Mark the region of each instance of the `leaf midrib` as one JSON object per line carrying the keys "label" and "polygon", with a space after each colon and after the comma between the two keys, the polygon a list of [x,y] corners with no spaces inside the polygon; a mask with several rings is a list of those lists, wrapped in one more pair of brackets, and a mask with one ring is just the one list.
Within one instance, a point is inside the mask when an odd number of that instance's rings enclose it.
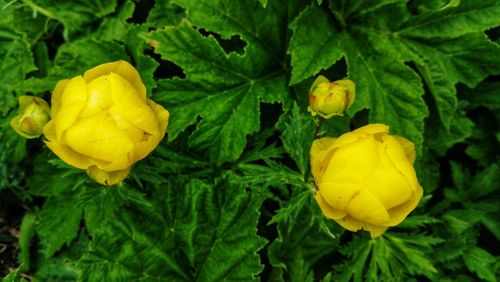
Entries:
{"label": "leaf midrib", "polygon": [[[449,14],[442,16],[439,17],[434,14],[434,16],[432,17],[428,17],[428,20],[416,25],[411,25],[403,28],[397,31],[394,32],[397,34],[403,34],[407,32],[408,31],[420,28],[428,25],[432,25],[440,21],[446,21],[450,19],[452,19],[456,17],[464,17],[465,14],[473,13],[490,8],[490,6],[482,6],[475,9],[465,9],[461,11],[454,13]],[[418,17],[412,19],[417,20],[418,20]],[[499,5],[495,5],[491,7],[496,7]]]}

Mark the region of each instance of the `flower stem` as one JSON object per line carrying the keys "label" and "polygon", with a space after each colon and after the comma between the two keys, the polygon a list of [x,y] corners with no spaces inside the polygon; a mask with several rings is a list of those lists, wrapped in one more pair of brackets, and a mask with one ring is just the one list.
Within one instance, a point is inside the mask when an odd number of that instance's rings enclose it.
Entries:
{"label": "flower stem", "polygon": [[320,133],[320,131],[321,127],[325,120],[323,117],[319,117],[319,121],[317,127],[315,135],[314,139],[315,137],[315,139],[319,137]]}
{"label": "flower stem", "polygon": [[30,0],[23,0],[22,2],[26,5],[30,7],[33,11],[41,14],[51,19],[55,19],[55,16],[49,11],[41,7],[34,3]]}

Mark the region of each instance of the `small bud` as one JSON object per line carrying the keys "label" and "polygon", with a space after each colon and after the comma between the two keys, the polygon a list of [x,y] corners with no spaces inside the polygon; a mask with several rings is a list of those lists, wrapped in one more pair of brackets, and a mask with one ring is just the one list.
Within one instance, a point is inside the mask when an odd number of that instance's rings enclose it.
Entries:
{"label": "small bud", "polygon": [[344,111],[352,105],[355,97],[355,85],[352,81],[347,79],[330,82],[326,77],[319,75],[313,83],[309,92],[309,104],[308,110],[314,116],[318,115],[324,118],[328,119],[336,115],[342,116]]}
{"label": "small bud", "polygon": [[25,138],[31,139],[39,137],[43,133],[43,129],[45,125],[50,119],[50,109],[47,103],[42,99],[37,97],[29,96],[20,96],[18,102],[19,100],[19,114],[10,121],[11,127],[20,135]]}

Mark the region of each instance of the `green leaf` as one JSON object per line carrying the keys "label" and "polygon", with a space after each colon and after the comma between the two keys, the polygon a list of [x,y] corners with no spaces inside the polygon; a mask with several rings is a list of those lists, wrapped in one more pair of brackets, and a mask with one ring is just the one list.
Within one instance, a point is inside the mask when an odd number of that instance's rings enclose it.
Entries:
{"label": "green leaf", "polygon": [[80,233],[80,236],[69,246],[59,251],[55,256],[48,258],[42,255],[37,257],[36,263],[36,271],[33,275],[36,281],[66,282],[73,282],[77,280],[79,271],[76,266],[75,261],[79,259],[83,253],[88,247],[89,240],[84,233]]}
{"label": "green leaf", "polygon": [[123,204],[133,204],[148,207],[152,204],[145,199],[144,194],[134,189],[123,183],[105,189],[100,185],[89,179],[91,183],[82,188],[76,196],[84,211],[84,215],[85,225],[90,234],[93,235],[101,231],[102,227],[107,226],[114,219],[113,215]]}
{"label": "green leaf", "polygon": [[[33,162],[34,175],[28,180],[27,187],[29,194],[36,196],[57,196],[68,193],[71,193],[76,190],[89,180],[87,175],[84,171],[73,168],[68,165],[61,167],[57,167],[53,164],[65,164],[60,160],[51,159],[51,156],[48,150],[43,153],[38,155]],[[49,158],[50,162],[46,162]]]}
{"label": "green leaf", "polygon": [[238,161],[239,164],[246,164],[262,160],[266,162],[272,162],[273,159],[281,158],[286,151],[281,147],[275,143],[268,144],[268,141],[273,140],[269,137],[275,137],[274,132],[276,128],[272,127],[250,136],[248,141],[249,145],[243,154]]}
{"label": "green leaf", "polygon": [[426,215],[413,215],[408,217],[396,227],[401,228],[408,228],[412,229],[421,227],[425,226],[429,224],[434,224],[442,222],[438,219],[434,217]]}
{"label": "green leaf", "polygon": [[481,114],[474,117],[475,126],[472,131],[472,135],[467,140],[468,145],[466,153],[485,167],[497,161],[497,157],[500,153],[500,148],[498,145],[500,139],[497,136],[500,129],[500,96],[495,94],[500,84],[494,83],[481,83],[474,89],[467,89],[464,94],[465,98],[469,102],[468,109],[473,109],[473,111],[480,111]]}
{"label": "green leaf", "polygon": [[271,186],[278,187],[285,187],[286,185],[290,185],[298,187],[302,187],[305,185],[303,175],[287,167],[272,161],[267,161],[265,166],[257,164],[239,164],[237,173],[230,174],[229,182],[236,184],[244,184],[253,187],[263,187],[263,188]]}
{"label": "green leaf", "polygon": [[30,242],[34,235],[35,227],[37,216],[35,213],[26,213],[23,218],[20,228],[19,242],[19,246],[21,250],[20,253],[20,259],[21,263],[20,270],[25,272],[29,271],[31,267],[30,260]]}
{"label": "green leaf", "polygon": [[[303,67],[294,61],[319,63],[319,66],[300,77],[299,81],[317,73],[321,69],[327,68],[334,64],[340,54],[344,54],[347,61],[349,77],[357,83],[357,100],[349,112],[354,112],[364,108],[370,108],[370,122],[381,122],[388,123],[396,133],[407,137],[416,143],[418,149],[422,140],[423,118],[428,114],[421,98],[422,88],[415,73],[402,64],[406,60],[414,61],[435,99],[439,116],[443,123],[449,142],[436,141],[449,144],[468,136],[453,137],[457,131],[455,118],[457,106],[455,84],[462,82],[472,87],[490,74],[500,73],[499,61],[500,48],[486,38],[482,31],[499,23],[497,17],[492,17],[500,7],[495,1],[478,2],[474,1],[463,1],[457,8],[453,6],[411,17],[403,5],[405,1],[384,1],[376,4],[360,2],[356,3],[332,2],[331,7],[339,25],[318,7],[311,7],[300,16],[292,26],[294,33],[289,51],[292,56],[292,66],[302,72]],[[333,48],[336,52],[330,51],[318,56],[313,52],[295,55],[303,50],[329,50]],[[336,38],[335,42],[321,44],[326,38]],[[312,29],[313,26],[329,26],[329,28]],[[323,57],[335,54],[335,58]]]}
{"label": "green leaf", "polygon": [[28,282],[28,280],[27,280],[22,277],[21,276],[21,272],[20,268],[14,270],[4,277],[3,277],[1,281],[4,282]]}
{"label": "green leaf", "polygon": [[81,281],[131,281],[159,281],[163,280],[190,281],[255,280],[255,276],[262,270],[257,252],[266,241],[255,234],[261,198],[236,187],[213,187],[198,181],[192,181],[186,185],[158,189],[151,205],[131,206],[119,209],[107,226],[102,226],[100,232],[97,232],[90,251],[78,262],[82,272]]}
{"label": "green leaf", "polygon": [[188,23],[184,22],[181,26],[174,28],[168,28],[152,33],[149,37],[157,47],[155,51],[161,54],[163,58],[170,60],[182,67],[187,75],[187,80],[174,79],[159,81],[161,92],[157,94],[156,98],[159,102],[164,102],[171,113],[171,121],[169,125],[169,138],[173,139],[189,125],[195,123],[198,116],[204,117],[189,140],[190,146],[199,150],[207,150],[210,157],[214,162],[219,163],[226,161],[236,160],[242,152],[246,144],[246,136],[259,130],[259,102],[285,102],[287,93],[285,78],[280,71],[268,74],[260,74],[255,68],[255,62],[249,59],[250,53],[243,57],[234,53],[226,55],[213,37],[204,37],[191,27]]}
{"label": "green leaf", "polygon": [[82,210],[75,198],[64,196],[49,198],[45,203],[39,215],[39,223],[36,229],[38,235],[43,246],[43,251],[46,257],[50,257],[64,245],[69,245],[77,236],[78,231],[80,227],[80,221],[82,217]]}
{"label": "green leaf", "polygon": [[[344,262],[344,264],[341,264],[336,273],[334,273],[334,281],[351,281],[351,280],[356,282],[363,281],[363,277],[365,265],[372,249],[373,241],[369,241],[367,237],[355,236],[353,240],[348,244],[343,246],[340,252],[345,255],[352,259],[348,262]],[[382,276],[383,275],[387,275],[385,272]],[[341,268],[343,271],[339,271]]]}
{"label": "green leaf", "polygon": [[500,82],[486,82],[479,84],[476,88],[472,89],[466,91],[466,97],[463,98],[467,99],[471,103],[471,107],[477,107],[482,106],[490,109],[495,111],[500,109],[500,96],[496,95],[497,91],[500,86]]}
{"label": "green leaf", "polygon": [[277,126],[282,132],[282,136],[281,138],[285,149],[295,161],[301,173],[305,174],[309,166],[309,153],[316,130],[316,124],[310,113],[303,113],[295,102],[287,114],[283,115]]}
{"label": "green leaf", "polygon": [[148,14],[147,23],[159,28],[171,25],[176,25],[180,23],[183,17],[185,17],[185,13],[183,9],[176,5],[172,4],[172,1],[155,1],[154,5]]}
{"label": "green leaf", "polygon": [[67,1],[45,0],[35,4],[30,1],[26,1],[30,7],[32,7],[34,11],[38,12],[49,18],[55,19],[63,24],[65,28],[64,32],[64,36],[66,39],[74,37],[78,33],[83,31],[83,27],[97,21],[101,17],[108,15],[114,12],[116,8],[117,2],[116,0],[110,1],[94,0],[88,1],[79,0],[75,1]]}
{"label": "green leaf", "polygon": [[36,70],[34,63],[33,55],[30,49],[30,46],[27,41],[23,36],[15,34],[13,31],[9,30],[4,31],[2,26],[0,26],[0,71],[2,74],[0,77],[0,98],[0,116],[2,117],[6,116],[9,111],[17,105],[17,96],[24,93],[18,90],[18,86],[22,83],[27,74],[32,71]]}
{"label": "green leaf", "polygon": [[423,151],[421,155],[417,159],[414,165],[420,185],[421,185],[426,193],[431,193],[438,188],[439,184],[440,177],[439,168],[439,164],[436,160],[436,154],[428,149]]}
{"label": "green leaf", "polygon": [[454,113],[457,107],[457,102],[455,85],[459,82],[466,83],[469,87],[473,87],[490,74],[500,73],[500,47],[492,42],[483,33],[474,33],[455,38],[440,41],[427,39],[418,41],[413,39],[404,40],[404,44],[419,58],[414,60],[417,62],[419,70],[435,99],[439,115],[446,129],[450,129]]}
{"label": "green leaf", "polygon": [[499,163],[494,163],[475,175],[473,180],[467,190],[471,198],[478,198],[489,194],[496,190],[498,191],[498,183],[500,183],[500,167]]}
{"label": "green leaf", "polygon": [[322,136],[338,137],[343,134],[348,132],[351,131],[350,126],[350,122],[351,118],[346,115],[342,116],[336,116],[333,118],[328,120],[324,120],[320,128],[319,136],[324,137]]}
{"label": "green leaf", "polygon": [[[288,32],[285,27],[300,11],[304,5],[304,1],[273,1],[264,9],[256,0],[249,0],[236,2],[228,0],[208,1],[179,0],[172,2],[186,9],[188,18],[205,36],[196,31],[186,21],[176,28],[168,27],[153,33],[148,37],[155,49],[164,59],[172,61],[183,69],[186,75],[186,80],[174,79],[160,82],[162,90],[156,99],[164,102],[171,111],[171,120],[168,139],[173,140],[190,125],[197,123],[197,127],[189,141],[190,146],[200,151],[207,151],[211,161],[218,164],[223,162],[236,160],[246,146],[246,136],[259,130],[260,126],[259,113],[259,103],[281,103],[287,105],[289,100],[286,77],[284,73],[286,69],[286,47]],[[246,45],[242,53],[233,52],[225,53],[219,42],[233,37],[240,38]],[[200,117],[202,122],[197,122]]]}
{"label": "green leaf", "polygon": [[[417,149],[421,148],[423,125],[423,120],[427,115],[427,110],[422,98],[423,90],[419,77],[408,67],[404,63],[398,49],[384,40],[380,40],[380,35],[369,28],[353,25],[341,30],[332,23],[325,25],[324,22],[332,22],[328,14],[324,12],[318,7],[310,7],[293,23],[295,27],[306,27],[310,31],[308,35],[303,35],[295,32],[291,41],[300,40],[301,44],[295,43],[290,45],[289,51],[294,62],[295,50],[308,49],[313,48],[318,50],[328,48],[334,48],[337,54],[344,54],[347,62],[349,78],[356,83],[356,100],[349,111],[351,115],[360,110],[366,108],[370,109],[370,123],[384,123],[389,125],[393,133],[407,137],[416,144]],[[322,46],[321,41],[314,40],[315,33],[331,33],[330,37],[336,38],[337,45]],[[311,61],[317,60],[314,53],[307,53],[296,60]],[[335,61],[321,60],[321,68],[326,68],[332,65]],[[312,26],[325,26],[323,29],[313,29]],[[378,21],[383,21],[388,17],[383,17]]]}
{"label": "green leaf", "polygon": [[[242,40],[246,41],[248,45],[246,48],[247,56],[251,56],[251,59],[255,61],[253,65],[258,68],[253,69],[258,72],[260,67],[264,66],[266,62],[272,62],[272,64],[267,64],[267,68],[280,70],[285,66],[284,58],[287,42],[287,30],[283,29],[304,8],[305,1],[292,0],[292,1],[281,0],[269,2],[265,10],[256,0],[248,0],[235,2],[230,0],[174,0],[173,2],[186,9],[188,17],[193,24],[219,34],[224,38],[229,38],[234,35],[240,35]],[[248,11],[252,11],[251,15]]]}
{"label": "green leaf", "polygon": [[496,239],[500,241],[500,216],[497,214],[489,214],[491,215],[486,215],[482,218],[481,219],[481,223],[494,235]]}
{"label": "green leaf", "polygon": [[492,282],[497,281],[495,275],[492,263],[499,260],[493,256],[488,252],[478,247],[474,247],[463,254],[462,257],[467,268],[472,272],[477,273],[478,277],[487,281],[491,281]]}
{"label": "green leaf", "polygon": [[62,79],[69,79],[78,75],[83,75],[84,72],[96,66],[101,64],[118,60],[125,60],[131,62],[123,45],[112,41],[107,41],[90,37],[85,37],[64,44],[59,47],[53,63],[53,67],[49,69],[49,73],[47,77],[43,78],[38,78],[34,77],[27,80],[19,88],[24,91],[28,91],[36,93],[48,91],[52,91],[58,81]]}
{"label": "green leaf", "polygon": [[500,12],[500,4],[494,0],[481,1],[467,0],[461,0],[459,5],[455,7],[438,11],[434,13],[425,13],[419,16],[413,18],[402,25],[397,34],[407,37],[426,38],[455,38],[466,34],[485,30],[500,25],[500,20],[497,16]]}
{"label": "green leaf", "polygon": [[[343,57],[344,52],[341,48],[341,36],[338,31],[332,28],[327,28],[333,24],[325,11],[316,7],[311,6],[303,11],[290,26],[293,31],[293,36],[290,41],[289,52],[291,56],[292,74],[290,84],[295,84],[313,75],[317,74],[320,70],[327,68]],[[327,27],[325,28],[316,28],[318,27]]]}
{"label": "green leaf", "polygon": [[34,9],[28,5],[16,5],[18,1],[1,0],[0,4],[2,11],[2,16],[0,20],[0,27],[1,33],[0,37],[3,42],[4,36],[9,37],[14,34],[26,36],[25,38],[30,46],[34,45],[47,30],[50,27],[49,20],[46,16],[34,13]]}
{"label": "green leaf", "polygon": [[15,113],[14,112],[5,119],[0,120],[0,140],[3,140],[0,143],[0,190],[6,188],[19,186],[26,173],[22,167],[21,163],[27,154],[26,145],[28,141],[14,132],[10,125],[10,119],[13,118]]}
{"label": "green leaf", "polygon": [[153,90],[156,86],[155,80],[153,76],[159,64],[149,56],[145,54],[145,50],[150,49],[143,37],[143,34],[147,33],[149,27],[145,24],[141,25],[133,24],[129,24],[127,21],[133,14],[135,6],[134,2],[126,2],[119,10],[116,17],[109,17],[103,20],[99,28],[95,37],[106,41],[117,41],[123,44],[127,53],[130,54],[136,68],[139,72],[148,92],[148,96],[151,96]]}
{"label": "green leaf", "polygon": [[278,212],[268,224],[272,224],[277,223],[279,237],[270,245],[268,253],[271,264],[277,268],[287,270],[281,278],[285,281],[314,281],[313,276],[313,268],[314,264],[327,254],[335,251],[338,247],[340,234],[342,229],[331,221],[326,219],[322,214],[313,198],[312,193],[308,190],[297,189],[295,194]]}
{"label": "green leaf", "polygon": [[472,135],[473,122],[462,113],[456,111],[452,116],[449,130],[446,130],[441,122],[432,114],[426,124],[425,133],[426,146],[433,149],[438,155],[442,155],[455,144],[463,141],[468,137]]}
{"label": "green leaf", "polygon": [[445,214],[443,217],[447,224],[447,226],[453,233],[458,234],[462,233],[464,231],[472,226],[471,222],[456,217],[450,214]]}
{"label": "green leaf", "polygon": [[[423,92],[420,80],[413,71],[402,63],[395,63],[393,58],[389,57],[391,53],[391,45],[379,44],[375,38],[369,38],[369,34],[353,36],[345,34],[345,47],[349,71],[349,76],[357,85],[357,95],[356,100],[349,111],[351,114],[364,108],[371,108],[369,119],[371,123],[384,123],[390,126],[392,133],[406,137],[415,143],[418,151],[422,144],[423,119],[427,116],[428,112],[421,96]],[[387,53],[381,53],[375,49],[366,48],[361,46],[376,46],[378,50],[389,49]]]}
{"label": "green leaf", "polygon": [[398,280],[404,278],[404,273],[414,274],[421,274],[431,279],[437,272],[430,257],[427,253],[431,251],[434,245],[441,243],[445,240],[437,238],[423,235],[414,235],[408,236],[389,233],[370,241],[367,237],[356,236],[352,242],[341,250],[342,253],[350,257],[350,261],[345,262],[344,266],[351,266],[343,273],[337,273],[336,281],[349,281],[352,279],[355,281],[377,281],[381,278],[385,280]]}

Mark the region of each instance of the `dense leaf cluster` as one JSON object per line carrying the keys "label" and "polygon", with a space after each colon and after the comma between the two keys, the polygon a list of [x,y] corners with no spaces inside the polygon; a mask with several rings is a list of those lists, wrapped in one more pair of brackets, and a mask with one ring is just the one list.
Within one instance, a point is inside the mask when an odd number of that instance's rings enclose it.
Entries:
{"label": "dense leaf cluster", "polygon": [[[500,176],[500,89],[499,0],[450,0],[332,0],[328,1],[278,0],[166,0],[160,1],[0,0],[0,272],[6,281],[438,281],[496,281],[500,276],[500,208],[498,204]],[[27,141],[14,134],[7,122],[16,114],[17,96],[28,94],[50,99],[50,92],[58,80],[78,75],[95,65],[120,59],[130,61],[139,71],[151,97],[171,112],[168,136],[152,154],[137,165],[124,183],[103,189],[81,172],[61,162],[38,140]],[[335,80],[347,77],[357,83],[356,101],[345,116],[326,121],[318,134],[334,136],[366,124],[380,122],[391,126],[391,132],[406,137],[417,145],[416,170],[426,195],[417,209],[399,226],[373,241],[364,233],[351,234],[323,217],[313,198],[314,188],[309,170],[309,151],[318,123],[307,111],[307,90],[318,73]],[[13,255],[19,261],[7,261],[2,253],[18,246],[20,250]]]}

